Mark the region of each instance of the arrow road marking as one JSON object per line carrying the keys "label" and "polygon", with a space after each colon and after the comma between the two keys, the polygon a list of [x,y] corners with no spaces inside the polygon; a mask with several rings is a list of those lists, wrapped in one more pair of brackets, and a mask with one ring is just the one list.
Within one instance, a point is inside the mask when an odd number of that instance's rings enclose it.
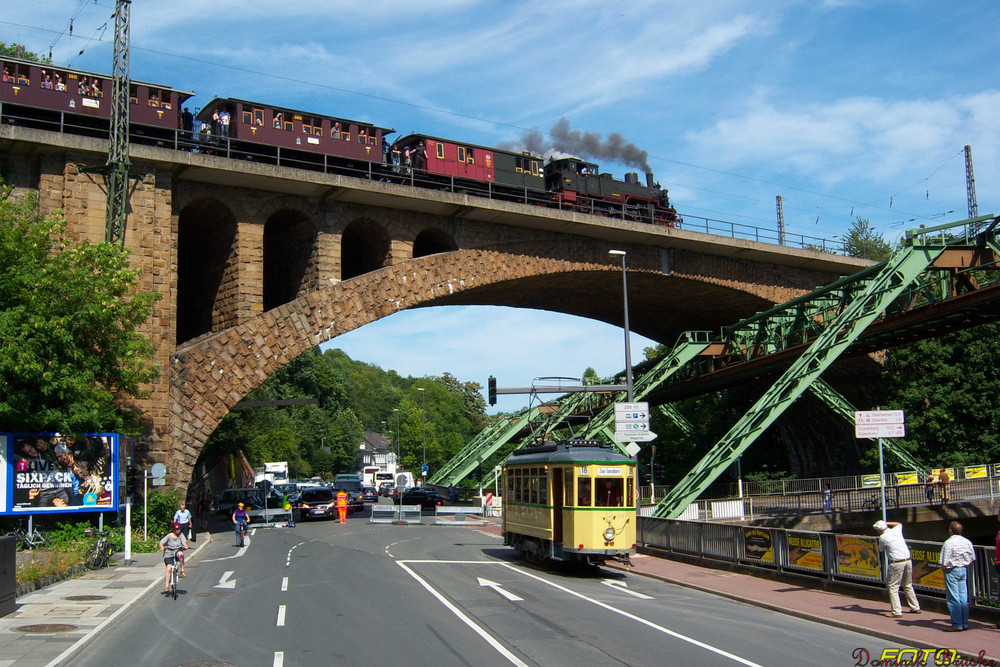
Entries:
{"label": "arrow road marking", "polygon": [[219,583],[214,587],[219,588],[223,588],[234,589],[236,584],[235,580],[229,581],[229,579],[234,573],[234,571],[226,571],[220,579]]}
{"label": "arrow road marking", "polygon": [[505,590],[498,584],[489,580],[480,577],[478,580],[480,587],[489,587],[510,601],[522,601],[523,599],[512,593]]}
{"label": "arrow road marking", "polygon": [[628,583],[614,580],[602,580],[601,583],[610,587],[619,589],[629,594],[641,599],[652,599],[654,597],[632,591],[627,588],[627,584]]}

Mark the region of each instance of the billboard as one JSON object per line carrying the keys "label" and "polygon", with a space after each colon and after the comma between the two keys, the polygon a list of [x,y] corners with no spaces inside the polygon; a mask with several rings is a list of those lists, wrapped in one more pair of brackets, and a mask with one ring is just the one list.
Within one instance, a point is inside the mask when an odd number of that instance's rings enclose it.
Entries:
{"label": "billboard", "polygon": [[0,488],[4,491],[0,502],[0,514],[28,514],[109,511],[117,511],[120,477],[118,454],[119,436],[115,434],[87,434],[79,436],[67,436],[56,434],[34,434],[0,433]]}

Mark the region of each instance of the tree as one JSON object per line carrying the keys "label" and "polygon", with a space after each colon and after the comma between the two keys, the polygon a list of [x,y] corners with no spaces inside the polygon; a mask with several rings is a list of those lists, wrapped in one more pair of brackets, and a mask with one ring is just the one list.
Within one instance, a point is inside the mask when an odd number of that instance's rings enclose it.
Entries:
{"label": "tree", "polygon": [[844,245],[845,253],[850,256],[880,262],[889,259],[892,253],[892,247],[870,224],[868,219],[857,217],[844,237]]}
{"label": "tree", "polygon": [[41,216],[36,192],[15,199],[9,187],[0,190],[0,387],[0,423],[9,430],[77,433],[103,431],[138,433],[138,412],[127,404],[127,399],[146,397],[148,384],[158,376],[158,367],[151,363],[155,347],[135,329],[148,319],[158,294],[136,290],[140,271],[129,266],[129,251],[115,244],[82,242],[74,246],[59,240],[67,224],[60,218]]}
{"label": "tree", "polygon": [[0,41],[0,56],[11,57],[37,62],[43,64],[51,64],[51,58],[47,57],[43,57],[33,52],[29,51],[22,45],[16,43],[12,43],[8,45],[4,42]]}

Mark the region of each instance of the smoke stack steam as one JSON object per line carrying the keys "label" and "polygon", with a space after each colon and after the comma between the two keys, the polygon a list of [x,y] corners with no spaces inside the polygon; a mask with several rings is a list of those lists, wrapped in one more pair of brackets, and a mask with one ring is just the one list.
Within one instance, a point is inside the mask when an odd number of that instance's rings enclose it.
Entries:
{"label": "smoke stack steam", "polygon": [[507,142],[500,147],[509,150],[522,150],[548,158],[556,153],[600,161],[606,160],[620,163],[640,169],[645,172],[651,172],[648,162],[648,152],[640,149],[633,143],[627,142],[619,132],[610,132],[606,136],[599,132],[584,132],[572,129],[568,119],[562,118],[546,133],[536,131],[528,133],[517,142]]}

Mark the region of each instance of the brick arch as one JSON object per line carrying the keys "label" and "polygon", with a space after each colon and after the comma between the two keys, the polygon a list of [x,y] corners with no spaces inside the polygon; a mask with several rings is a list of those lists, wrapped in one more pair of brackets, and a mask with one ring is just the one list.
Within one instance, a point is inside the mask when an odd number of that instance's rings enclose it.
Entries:
{"label": "brick arch", "polygon": [[[172,410],[166,459],[175,485],[184,486],[205,442],[231,408],[265,380],[302,353],[341,334],[400,311],[419,306],[462,304],[514,305],[587,316],[618,324],[621,317],[621,264],[607,256],[607,249],[592,242],[572,240],[534,247],[519,254],[494,250],[461,250],[413,259],[321,288],[245,322],[176,350],[170,362],[170,399]],[[663,273],[664,260],[659,249],[637,248],[630,257],[630,306],[633,310],[633,329],[663,343],[670,343],[672,333],[699,327],[715,300],[731,317],[733,310],[747,314],[771,304],[767,297],[753,292],[753,281],[742,281],[749,287],[741,291],[734,276],[732,285]],[[789,287],[789,297],[803,290]]]}

